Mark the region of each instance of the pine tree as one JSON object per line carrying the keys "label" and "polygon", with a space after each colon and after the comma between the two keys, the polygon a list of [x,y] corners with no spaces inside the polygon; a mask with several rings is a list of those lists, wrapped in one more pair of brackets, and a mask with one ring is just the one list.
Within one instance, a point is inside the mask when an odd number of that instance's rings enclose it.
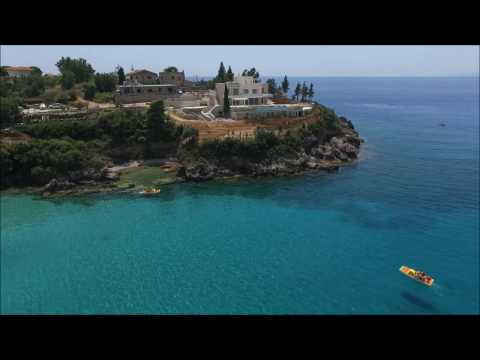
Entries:
{"label": "pine tree", "polygon": [[271,78],[266,81],[268,88],[267,92],[270,94],[275,95],[277,87],[275,79]]}
{"label": "pine tree", "polygon": [[226,73],[225,68],[223,62],[221,62],[220,65],[216,79],[216,82],[225,82],[226,80]]}
{"label": "pine tree", "polygon": [[310,86],[308,93],[308,97],[310,101],[312,101],[314,94],[313,83],[311,83]]}
{"label": "pine tree", "polygon": [[124,70],[121,66],[117,66],[117,70],[118,82],[119,85],[123,85],[124,81],[126,80]]}
{"label": "pine tree", "polygon": [[224,100],[223,109],[225,119],[230,117],[230,108],[229,93],[228,88],[225,83],[224,98]]}
{"label": "pine tree", "polygon": [[226,75],[227,81],[233,81],[234,79],[234,75],[230,66],[229,67]]}
{"label": "pine tree", "polygon": [[308,95],[308,88],[306,84],[305,85],[305,81],[302,86],[301,93],[302,97],[301,100],[302,102],[306,101],[306,99]]}
{"label": "pine tree", "polygon": [[275,93],[275,97],[277,98],[281,98],[283,95],[283,90],[281,86],[279,85],[276,89]]}
{"label": "pine tree", "polygon": [[301,93],[301,87],[300,83],[297,82],[296,88],[295,88],[294,92],[295,98],[297,102],[299,101],[299,97]]}
{"label": "pine tree", "polygon": [[283,92],[285,95],[288,94],[289,87],[289,83],[286,74],[282,83],[282,88]]}
{"label": "pine tree", "polygon": [[253,76],[256,81],[259,77],[260,76],[258,71],[253,67],[250,70],[246,69],[242,72],[242,76]]}
{"label": "pine tree", "polygon": [[164,104],[162,100],[157,101],[153,102],[147,112],[147,119],[146,123],[147,127],[147,138],[150,142],[150,140],[158,140],[161,136],[164,130],[166,123],[166,118],[164,108]]}

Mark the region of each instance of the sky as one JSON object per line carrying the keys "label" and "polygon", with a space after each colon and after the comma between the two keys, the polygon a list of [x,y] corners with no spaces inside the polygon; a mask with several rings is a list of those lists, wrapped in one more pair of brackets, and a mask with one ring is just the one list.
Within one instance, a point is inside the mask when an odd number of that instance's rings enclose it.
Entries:
{"label": "sky", "polygon": [[55,63],[63,56],[80,57],[85,58],[97,72],[112,72],[118,64],[128,71],[133,67],[138,70],[144,68],[158,72],[171,65],[185,71],[186,76],[215,76],[221,60],[227,68],[230,64],[235,75],[247,68],[255,67],[262,76],[361,76],[470,76],[479,74],[479,46],[473,46],[330,46],[277,46],[267,45],[245,46],[209,46],[205,45],[185,46],[110,46],[101,45],[89,46],[84,45],[66,46],[43,46],[39,45],[27,46],[1,45],[1,65],[16,66],[37,66],[45,73],[58,73]]}

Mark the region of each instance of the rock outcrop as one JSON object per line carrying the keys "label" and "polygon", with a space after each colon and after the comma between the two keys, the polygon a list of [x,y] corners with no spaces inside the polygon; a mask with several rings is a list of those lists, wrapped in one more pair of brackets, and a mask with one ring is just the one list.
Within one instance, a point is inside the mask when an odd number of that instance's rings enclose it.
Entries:
{"label": "rock outcrop", "polygon": [[177,178],[186,181],[192,181],[197,182],[210,180],[214,178],[229,177],[237,175],[244,175],[256,177],[263,176],[278,176],[298,174],[309,170],[321,170],[329,172],[338,171],[339,167],[349,163],[358,158],[360,146],[363,141],[355,130],[352,123],[345,118],[339,117],[340,132],[325,142],[325,134],[321,139],[312,134],[304,138],[302,150],[295,154],[283,155],[267,160],[256,162],[238,157],[233,157],[226,162],[212,160],[208,163],[204,158],[195,163],[180,167],[177,172]]}
{"label": "rock outcrop", "polygon": [[119,177],[118,173],[107,168],[101,170],[97,170],[89,167],[88,169],[71,171],[66,176],[52,179],[43,189],[43,194],[52,194],[61,191],[70,190],[78,186],[84,186],[93,187],[99,185],[109,185],[120,178]]}

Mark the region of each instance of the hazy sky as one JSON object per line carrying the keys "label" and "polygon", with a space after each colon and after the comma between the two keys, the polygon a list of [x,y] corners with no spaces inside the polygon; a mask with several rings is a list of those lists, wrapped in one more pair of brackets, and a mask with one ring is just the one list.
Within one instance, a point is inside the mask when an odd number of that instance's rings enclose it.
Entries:
{"label": "hazy sky", "polygon": [[448,76],[479,75],[479,47],[475,46],[98,46],[9,46],[1,46],[1,65],[24,66],[35,65],[41,68],[44,73],[57,73],[56,62],[62,56],[83,57],[99,72],[111,72],[118,63],[128,72],[133,64],[135,69],[146,68],[157,72],[168,66],[173,65],[184,70],[187,76],[211,76],[216,74],[220,61],[224,62],[225,66],[231,65],[235,73],[241,72],[244,68],[255,66],[262,76],[268,75],[311,76]]}

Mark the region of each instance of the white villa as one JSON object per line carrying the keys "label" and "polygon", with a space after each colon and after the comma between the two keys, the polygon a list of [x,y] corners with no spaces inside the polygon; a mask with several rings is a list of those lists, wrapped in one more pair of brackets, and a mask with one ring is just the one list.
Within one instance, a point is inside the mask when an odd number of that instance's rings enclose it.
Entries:
{"label": "white villa", "polygon": [[258,82],[252,76],[236,76],[234,80],[229,82],[216,84],[216,95],[218,104],[223,105],[225,88],[227,86],[229,94],[230,105],[234,106],[239,105],[254,105],[269,104],[271,103],[270,99],[272,95],[268,93],[268,88],[267,84]]}

